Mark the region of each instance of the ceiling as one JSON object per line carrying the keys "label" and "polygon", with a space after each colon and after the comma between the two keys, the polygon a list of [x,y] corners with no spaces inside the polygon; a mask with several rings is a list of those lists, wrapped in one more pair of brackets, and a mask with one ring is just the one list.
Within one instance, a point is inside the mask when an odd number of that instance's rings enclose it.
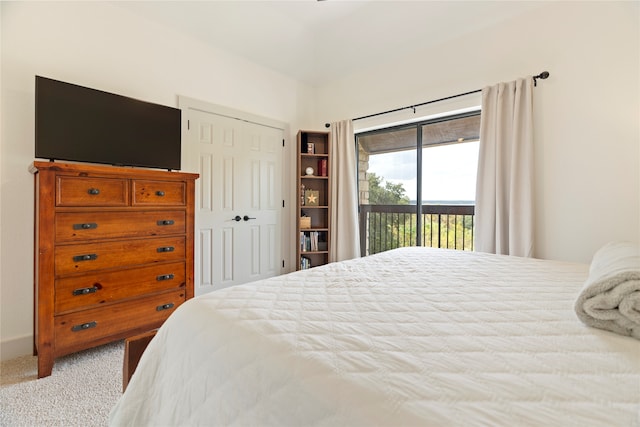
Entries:
{"label": "ceiling", "polygon": [[308,84],[318,86],[340,77],[384,62],[388,62],[421,49],[447,41],[495,24],[540,6],[544,2],[516,1],[434,1],[317,0],[259,1],[236,0],[232,1],[117,1],[112,4],[126,9],[140,16],[174,28],[218,49],[224,50]]}

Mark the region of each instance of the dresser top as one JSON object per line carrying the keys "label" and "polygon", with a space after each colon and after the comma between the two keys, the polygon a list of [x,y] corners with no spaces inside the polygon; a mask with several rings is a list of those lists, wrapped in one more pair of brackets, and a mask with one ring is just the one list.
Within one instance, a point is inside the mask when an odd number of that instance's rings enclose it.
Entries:
{"label": "dresser top", "polygon": [[194,180],[198,178],[200,174],[187,172],[169,171],[154,169],[148,169],[133,167],[124,167],[103,165],[72,163],[65,163],[46,161],[34,161],[29,167],[29,171],[33,174],[43,171],[48,171],[61,172],[86,176],[110,176],[131,177],[132,175],[152,179],[175,180]]}

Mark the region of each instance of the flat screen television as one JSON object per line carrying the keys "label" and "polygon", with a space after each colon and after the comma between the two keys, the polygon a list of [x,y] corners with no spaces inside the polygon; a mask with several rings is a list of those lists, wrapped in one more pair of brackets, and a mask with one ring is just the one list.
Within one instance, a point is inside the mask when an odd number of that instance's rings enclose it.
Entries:
{"label": "flat screen television", "polygon": [[143,101],[44,77],[36,76],[35,87],[35,158],[72,161],[176,170],[181,168],[181,109]]}

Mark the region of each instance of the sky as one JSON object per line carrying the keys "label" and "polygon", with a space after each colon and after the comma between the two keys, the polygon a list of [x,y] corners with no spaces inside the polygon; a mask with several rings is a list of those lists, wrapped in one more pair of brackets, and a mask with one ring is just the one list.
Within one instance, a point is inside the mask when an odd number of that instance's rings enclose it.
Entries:
{"label": "sky", "polygon": [[[456,200],[475,201],[475,189],[479,141],[428,147],[423,149],[423,201],[441,201]],[[417,183],[416,176],[416,152],[412,150],[400,152],[372,155],[369,159],[369,172],[375,173],[386,181],[403,185],[410,200],[416,200]]]}

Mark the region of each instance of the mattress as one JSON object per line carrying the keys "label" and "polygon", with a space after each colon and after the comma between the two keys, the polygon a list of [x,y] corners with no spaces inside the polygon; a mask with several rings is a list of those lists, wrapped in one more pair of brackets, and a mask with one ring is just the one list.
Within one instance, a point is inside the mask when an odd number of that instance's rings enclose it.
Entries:
{"label": "mattress", "polygon": [[640,425],[640,341],[588,327],[579,321],[572,307],[588,273],[588,265],[430,248],[402,248],[371,256],[327,265],[217,291],[193,299],[179,307],[158,332],[143,355],[127,389],[110,414],[110,425],[365,426],[636,426]]}

